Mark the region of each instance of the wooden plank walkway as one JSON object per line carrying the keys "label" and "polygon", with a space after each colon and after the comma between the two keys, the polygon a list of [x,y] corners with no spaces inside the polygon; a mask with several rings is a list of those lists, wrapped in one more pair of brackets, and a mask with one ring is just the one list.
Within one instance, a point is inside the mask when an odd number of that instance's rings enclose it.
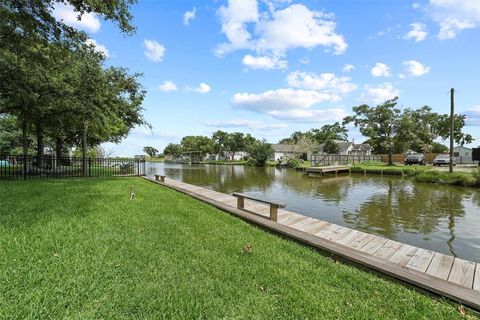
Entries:
{"label": "wooden plank walkway", "polygon": [[[332,253],[343,258],[376,270],[398,279],[446,297],[451,298],[475,309],[480,310],[480,264],[405,244],[399,242],[302,215],[282,209],[278,209],[278,222],[269,221],[269,205],[246,199],[244,205],[245,210],[241,210],[236,207],[238,201],[234,196],[218,192],[170,179],[160,182],[145,178],[150,181],[166,186],[189,195],[249,221]],[[256,214],[248,213],[250,211]]]}
{"label": "wooden plank walkway", "polygon": [[306,174],[310,175],[311,174],[318,174],[322,175],[326,173],[336,173],[334,174],[341,173],[350,172],[350,167],[348,166],[336,165],[338,166],[328,166],[314,167],[310,167],[305,169]]}

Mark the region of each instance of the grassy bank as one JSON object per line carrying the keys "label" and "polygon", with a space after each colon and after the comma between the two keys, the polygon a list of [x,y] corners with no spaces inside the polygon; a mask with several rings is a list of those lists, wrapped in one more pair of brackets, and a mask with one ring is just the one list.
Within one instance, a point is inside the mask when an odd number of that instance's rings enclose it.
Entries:
{"label": "grassy bank", "polygon": [[467,187],[480,187],[480,169],[476,169],[471,172],[457,172],[451,173],[443,171],[438,171],[431,167],[421,166],[398,166],[396,165],[390,166],[378,163],[363,163],[352,166],[351,171],[355,173],[381,174],[414,177],[415,181],[419,182],[443,184]]}
{"label": "grassy bank", "polygon": [[419,182],[461,186],[470,187],[480,187],[480,169],[475,169],[472,173],[464,172],[455,172],[451,174],[447,172],[434,170],[432,167],[420,166],[397,166],[399,165],[390,166],[383,164],[373,163],[365,163],[352,166],[351,172],[356,173],[381,174],[414,177],[415,181]]}
{"label": "grassy bank", "polygon": [[[461,319],[456,305],[442,300],[436,300],[411,289],[348,265],[336,263],[311,249],[268,233],[186,196],[137,178],[0,182],[0,311],[0,318],[65,318],[88,319],[96,318],[115,319],[127,318],[152,319],[216,319],[223,318],[292,319],[321,318],[344,319]],[[136,187],[137,199],[128,200],[131,185]],[[244,249],[247,244],[252,244],[252,251]]]}
{"label": "grassy bank", "polygon": [[421,173],[432,169],[425,166],[402,166],[394,165],[390,166],[382,163],[362,163],[360,164],[356,164],[351,167],[351,172],[357,173],[380,174],[406,176],[415,176]]}
{"label": "grassy bank", "polygon": [[217,160],[211,160],[207,161],[203,161],[200,163],[205,164],[224,165],[244,165],[248,164],[248,161],[246,160],[235,160],[231,161]]}

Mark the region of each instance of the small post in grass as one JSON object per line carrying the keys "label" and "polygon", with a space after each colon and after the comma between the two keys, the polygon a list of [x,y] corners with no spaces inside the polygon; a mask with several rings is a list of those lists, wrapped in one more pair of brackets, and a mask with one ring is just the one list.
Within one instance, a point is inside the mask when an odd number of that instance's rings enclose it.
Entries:
{"label": "small post in grass", "polygon": [[133,200],[135,197],[135,186],[132,185],[130,189],[130,200]]}

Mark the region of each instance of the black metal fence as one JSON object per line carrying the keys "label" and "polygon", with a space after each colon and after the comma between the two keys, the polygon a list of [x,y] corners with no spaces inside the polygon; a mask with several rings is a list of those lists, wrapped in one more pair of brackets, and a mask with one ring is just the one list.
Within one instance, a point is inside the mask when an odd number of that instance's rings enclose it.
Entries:
{"label": "black metal fence", "polygon": [[137,159],[88,158],[78,157],[63,157],[59,158],[47,155],[43,157],[31,156],[24,156],[0,155],[0,180],[10,180],[50,178],[99,177],[136,176],[145,175],[145,160]]}
{"label": "black metal fence", "polygon": [[329,155],[313,155],[311,160],[312,166],[331,165],[343,165],[360,163],[365,162],[381,162],[382,160],[381,156],[377,155],[337,155],[331,154]]}

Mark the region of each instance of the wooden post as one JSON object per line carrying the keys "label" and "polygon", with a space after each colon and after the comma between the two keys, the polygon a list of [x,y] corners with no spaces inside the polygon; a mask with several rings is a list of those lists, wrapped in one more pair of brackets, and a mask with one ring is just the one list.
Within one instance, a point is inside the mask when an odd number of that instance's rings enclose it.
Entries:
{"label": "wooden post", "polygon": [[237,208],[242,209],[244,208],[244,198],[242,197],[238,197],[237,200]]}
{"label": "wooden post", "polygon": [[270,204],[270,220],[277,222],[278,218],[278,206],[273,204]]}

